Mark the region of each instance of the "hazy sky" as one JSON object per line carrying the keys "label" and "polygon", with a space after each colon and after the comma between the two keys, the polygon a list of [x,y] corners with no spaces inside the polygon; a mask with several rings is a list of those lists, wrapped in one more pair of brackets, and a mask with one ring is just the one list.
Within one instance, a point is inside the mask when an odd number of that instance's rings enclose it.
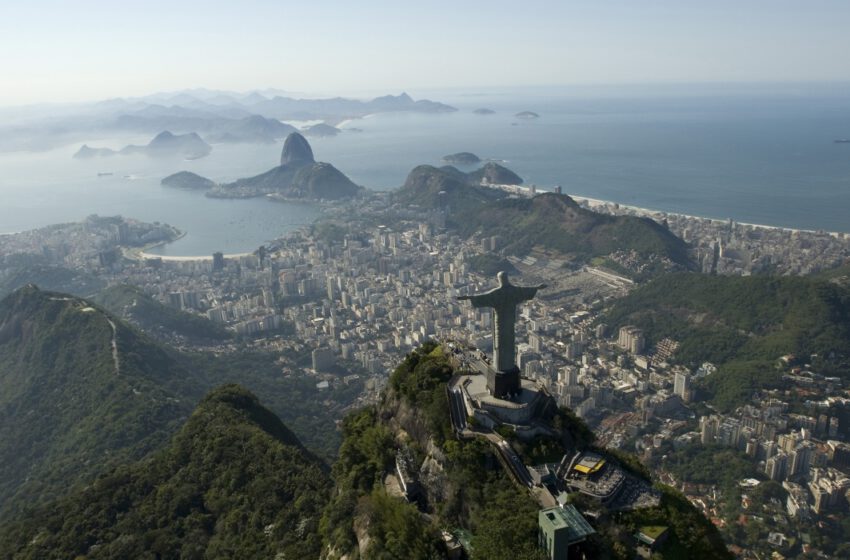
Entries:
{"label": "hazy sky", "polygon": [[451,0],[400,1],[396,0],[246,0],[230,1],[208,0],[0,0],[0,105],[47,101],[70,101],[134,95],[199,86],[243,91],[271,87],[302,92],[349,94],[439,88],[561,84],[738,81],[850,81],[850,0]]}

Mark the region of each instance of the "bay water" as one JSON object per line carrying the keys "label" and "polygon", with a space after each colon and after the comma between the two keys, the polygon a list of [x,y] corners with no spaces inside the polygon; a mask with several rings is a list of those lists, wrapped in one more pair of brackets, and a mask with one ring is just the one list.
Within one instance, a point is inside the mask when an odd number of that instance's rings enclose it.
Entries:
{"label": "bay water", "polygon": [[[850,87],[786,86],[743,91],[690,88],[686,90],[565,89],[561,88],[433,92],[429,97],[457,106],[458,112],[442,114],[388,113],[344,122],[337,137],[310,139],[317,160],[330,162],[360,185],[377,190],[390,190],[402,185],[408,172],[418,164],[442,165],[441,156],[465,150],[502,163],[543,190],[561,184],[563,192],[659,210],[792,228],[850,232],[850,143],[837,143],[836,139],[850,138]],[[187,232],[186,237],[158,249],[159,254],[179,256],[245,252],[311,221],[319,214],[315,205],[275,202],[262,198],[242,200],[208,199],[202,193],[162,187],[161,178],[184,169],[221,182],[258,174],[278,164],[282,142],[270,145],[215,145],[209,157],[192,161],[131,156],[74,160],[79,144],[44,152],[0,153],[0,234],[62,222],[78,221],[90,214],[121,215],[146,221],[167,222]],[[90,146],[119,148],[129,143],[146,143],[150,138],[91,138]],[[514,116],[521,111],[534,111],[540,117],[526,120]],[[495,110],[490,116],[473,113],[477,107]]]}

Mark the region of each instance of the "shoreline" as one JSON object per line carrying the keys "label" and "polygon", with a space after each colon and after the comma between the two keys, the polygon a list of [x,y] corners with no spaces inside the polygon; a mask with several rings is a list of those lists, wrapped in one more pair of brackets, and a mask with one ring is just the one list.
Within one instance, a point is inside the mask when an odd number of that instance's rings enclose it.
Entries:
{"label": "shoreline", "polygon": [[[143,247],[131,248],[124,248],[123,252],[125,257],[133,260],[154,259],[160,259],[164,261],[182,262],[214,260],[212,254],[208,255],[195,255],[183,256],[161,255],[150,253],[148,251],[155,248],[164,246],[177,241],[185,236],[189,233],[185,231],[180,231],[179,235],[173,239],[166,241],[159,241]],[[223,254],[223,258],[238,258],[253,254],[253,252]]]}
{"label": "shoreline", "polygon": [[[142,251],[135,254],[137,255],[136,260],[145,259],[160,259],[163,261],[181,262],[198,261],[213,261],[213,255],[205,256],[207,255],[183,256],[159,255]],[[228,259],[245,257],[253,254],[253,252],[247,252],[243,253],[239,253],[223,254],[223,258]]]}
{"label": "shoreline", "polygon": [[[678,212],[646,208],[617,202],[599,199],[577,194],[563,193],[578,203],[586,203],[589,208],[600,206],[615,206],[649,216],[656,215],[665,215],[682,217],[687,219],[702,220],[719,223],[726,223],[732,220],[735,224],[759,229],[778,230],[794,233],[803,233],[819,235],[827,235],[838,238],[850,237],[850,232],[819,230],[743,222],[729,218],[716,218],[689,214]],[[482,186],[500,190],[519,196],[532,197],[530,186],[520,185],[482,184]],[[555,193],[552,188],[544,188],[534,185],[536,194],[549,193]]]}
{"label": "shoreline", "polygon": [[[675,216],[692,220],[702,220],[719,224],[728,223],[730,219],[715,218],[647,208],[594,198],[578,194],[564,193],[579,204],[586,204],[588,208],[593,209],[597,207],[614,206],[651,218],[658,216]],[[185,236],[188,232],[183,232],[174,240],[161,242],[142,248],[138,251],[131,251],[132,255],[127,256],[136,260],[151,258],[175,262],[209,261],[213,259],[212,255],[198,255],[180,256],[160,255],[148,253],[149,249],[169,244]],[[735,224],[757,229],[774,230],[796,233],[802,233],[820,235],[827,235],[837,238],[842,238],[850,237],[850,232],[843,232],[805,229],[737,221],[732,220]],[[529,187],[510,185],[500,185],[492,184],[486,186],[525,196],[531,196]],[[303,200],[279,198],[266,194],[267,199],[277,202],[294,203],[304,202]],[[239,253],[223,254],[224,258],[239,258],[253,254],[253,252],[243,252]],[[537,193],[547,193],[555,191],[537,188]]]}
{"label": "shoreline", "polygon": [[[656,215],[666,215],[683,217],[687,219],[700,220],[721,223],[726,223],[730,220],[736,224],[759,229],[778,230],[794,233],[804,233],[820,235],[827,235],[838,238],[850,237],[850,232],[833,231],[798,228],[738,221],[730,218],[717,218],[693,215],[684,213],[647,208],[589,197],[582,195],[567,193],[562,193],[579,203],[586,203],[589,208],[600,206],[616,206],[649,216]],[[532,196],[530,186],[517,185],[483,184],[483,186],[500,190],[513,194],[528,197]],[[554,193],[554,190],[539,187],[534,185],[536,193]]]}
{"label": "shoreline", "polygon": [[738,225],[746,226],[758,229],[780,230],[795,233],[803,233],[829,235],[835,237],[842,237],[850,235],[850,232],[846,232],[806,229],[738,221],[730,218],[717,218],[693,215],[679,212],[674,212],[647,208],[630,205],[588,197],[582,195],[568,194],[568,196],[577,202],[586,202],[589,207],[614,205],[640,213],[651,215],[666,215],[677,216],[689,219],[702,220],[720,223],[726,223],[730,220]]}

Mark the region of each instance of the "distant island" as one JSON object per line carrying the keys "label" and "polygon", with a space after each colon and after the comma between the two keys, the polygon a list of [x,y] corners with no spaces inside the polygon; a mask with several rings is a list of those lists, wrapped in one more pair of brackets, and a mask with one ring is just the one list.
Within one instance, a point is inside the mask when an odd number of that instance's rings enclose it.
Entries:
{"label": "distant island", "polygon": [[518,113],[517,114],[516,112],[515,117],[523,119],[534,119],[539,118],[540,115],[534,112],[530,111],[523,111]]}
{"label": "distant island", "polygon": [[[334,200],[356,196],[362,189],[329,163],[315,161],[311,146],[304,136],[295,132],[286,137],[279,166],[257,176],[240,179],[231,183],[216,185],[207,191],[206,196],[217,198],[246,198],[266,195],[280,199],[321,200],[319,199]],[[192,177],[183,176],[193,184],[205,184]]]}
{"label": "distant island", "polygon": [[495,114],[495,111],[491,109],[487,108],[478,108],[473,111],[474,114],[483,115],[488,115]]}
{"label": "distant island", "polygon": [[212,149],[198,134],[193,132],[180,135],[175,135],[168,131],[162,131],[145,146],[129,145],[117,151],[107,148],[93,148],[84,144],[74,155],[74,159],[88,159],[96,157],[109,157],[115,155],[131,155],[140,154],[152,157],[182,157],[186,159],[199,159],[208,155]]}
{"label": "distant island", "polygon": [[188,171],[181,171],[161,179],[161,185],[184,189],[207,190],[216,186],[216,183],[209,179]]}
{"label": "distant island", "polygon": [[325,123],[321,123],[305,128],[302,132],[303,135],[311,137],[331,137],[335,136],[341,132],[341,130],[335,127]]}
{"label": "distant island", "polygon": [[[385,112],[406,112],[437,114],[457,111],[456,107],[425,99],[414,99],[406,93],[387,95],[368,100],[351,99],[339,97],[321,99],[309,98],[294,98],[278,90],[245,93],[199,89],[178,92],[159,93],[137,98],[117,98],[79,105],[78,111],[57,116],[49,106],[36,110],[32,119],[22,126],[0,125],[0,152],[24,150],[45,150],[72,143],[82,143],[94,134],[104,138],[124,136],[128,134],[156,134],[165,129],[179,135],[195,131],[206,143],[272,143],[283,139],[297,129],[285,121],[321,121],[332,124]],[[100,148],[87,147],[79,157],[98,157],[111,154]]]}
{"label": "distant island", "polygon": [[468,165],[472,165],[480,162],[482,160],[476,155],[469,152],[461,152],[444,156],[443,155],[442,161],[449,164]]}

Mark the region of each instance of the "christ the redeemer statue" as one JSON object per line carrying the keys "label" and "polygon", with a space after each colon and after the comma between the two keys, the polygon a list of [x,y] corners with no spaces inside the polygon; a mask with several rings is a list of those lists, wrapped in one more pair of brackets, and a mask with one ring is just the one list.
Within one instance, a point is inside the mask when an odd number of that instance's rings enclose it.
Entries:
{"label": "christ the redeemer statue", "polygon": [[515,362],[515,335],[516,307],[521,303],[532,299],[538,290],[547,287],[543,285],[525,287],[515,286],[510,283],[507,272],[503,271],[497,274],[499,287],[480,294],[458,297],[457,300],[470,300],[474,308],[487,307],[493,308],[495,313],[493,343],[494,348],[493,352],[492,375],[488,374],[488,389],[493,396],[500,398],[518,393],[520,389],[519,370]]}

